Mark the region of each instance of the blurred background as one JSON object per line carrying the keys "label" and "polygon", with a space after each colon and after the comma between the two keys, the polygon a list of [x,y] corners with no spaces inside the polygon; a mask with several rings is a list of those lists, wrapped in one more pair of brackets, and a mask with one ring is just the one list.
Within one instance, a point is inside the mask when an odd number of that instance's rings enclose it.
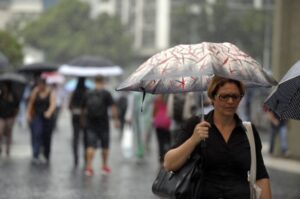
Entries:
{"label": "blurred background", "polygon": [[[52,63],[58,67],[81,55],[98,55],[111,60],[123,70],[123,75],[110,78],[108,86],[116,99],[120,95],[114,91],[115,87],[153,54],[176,45],[206,42],[231,42],[254,58],[278,80],[300,57],[300,1],[294,0],[146,0],[0,0],[0,74],[16,72],[26,66],[36,63]],[[283,157],[279,156],[280,145],[277,139],[275,156],[267,156],[270,126],[262,107],[263,102],[270,92],[270,88],[257,88],[248,91],[247,97],[241,105],[240,114],[254,123],[258,127],[264,145],[267,165],[271,170],[270,176],[274,178],[273,185],[274,198],[300,198],[300,193],[297,188],[300,184],[300,146],[299,121],[293,120],[288,122],[288,129],[289,157]],[[138,175],[139,171],[135,165],[126,167],[122,172],[129,172],[129,175],[120,175],[125,178],[123,187],[128,183],[133,191],[122,188],[119,194],[114,193],[112,186],[107,188],[107,194],[102,195],[95,188],[90,188],[92,193],[79,195],[86,198],[95,198],[99,193],[104,198],[156,198],[151,194],[150,185],[156,174],[151,165],[156,165],[156,155],[151,154],[149,163],[139,172],[148,174],[145,180]],[[18,151],[18,144],[24,147],[29,140],[24,132],[28,130],[15,124],[14,135],[15,154],[26,157],[30,156],[27,148]],[[74,198],[78,191],[74,191],[74,187],[86,191],[86,186],[96,182],[86,182],[81,180],[81,184],[68,182],[67,188],[58,191],[62,196],[55,195],[53,190],[44,198],[63,198],[62,195]],[[43,186],[41,190],[35,188],[36,196],[27,190],[26,197],[21,197],[22,191],[15,195],[7,191],[1,198],[39,198],[47,186]],[[68,97],[66,97],[62,114],[59,121],[63,129],[70,131],[70,116],[67,109]],[[95,185],[107,186],[120,181],[117,177],[110,179],[103,179]],[[12,179],[5,185],[0,181],[0,188],[1,192],[6,186],[13,185],[17,188],[23,186]],[[18,165],[6,166],[8,160],[0,159],[0,168],[10,170],[12,168],[19,169]],[[63,135],[55,135],[57,139],[70,139],[70,132]],[[112,160],[116,166],[120,164],[116,158],[118,150],[114,150]],[[57,150],[62,153],[69,148],[63,144]],[[134,187],[138,187],[143,185],[139,180],[146,184],[136,193]],[[57,183],[59,178],[56,173],[53,177]],[[156,150],[156,142],[150,145]],[[48,176],[47,171],[42,170],[43,175]],[[65,77],[64,83],[72,78]],[[1,181],[5,178],[0,173]],[[286,183],[284,177],[291,181]],[[63,158],[56,160],[65,162]],[[58,172],[67,172],[63,169]]]}

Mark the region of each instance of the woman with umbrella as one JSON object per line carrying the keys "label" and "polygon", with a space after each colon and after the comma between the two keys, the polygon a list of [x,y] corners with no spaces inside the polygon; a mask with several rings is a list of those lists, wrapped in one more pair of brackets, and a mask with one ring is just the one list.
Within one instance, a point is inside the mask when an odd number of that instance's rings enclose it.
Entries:
{"label": "woman with umbrella", "polygon": [[30,122],[31,133],[31,137],[33,153],[33,163],[39,163],[39,156],[41,147],[43,147],[43,153],[46,163],[49,163],[50,158],[51,146],[51,142],[53,127],[53,120],[54,112],[56,108],[56,96],[54,91],[50,87],[46,85],[46,79],[38,78],[36,86],[33,90],[28,103],[27,114],[28,121]]}
{"label": "woman with umbrella", "polygon": [[10,149],[12,138],[12,131],[15,119],[15,117],[18,111],[18,101],[17,97],[14,93],[12,87],[11,82],[3,82],[1,83],[0,94],[0,143],[0,155],[2,151],[2,137],[6,135],[6,155],[9,156],[10,154]]}
{"label": "woman with umbrella", "polygon": [[[204,166],[203,171],[204,175],[201,179],[201,191],[195,194],[200,194],[202,198],[250,198],[250,192],[248,178],[248,173],[251,164],[250,148],[242,121],[236,113],[239,104],[245,92],[243,84],[239,81],[216,76],[209,82],[208,91],[208,95],[211,100],[214,109],[204,117],[205,121],[200,121],[200,117],[192,117],[187,121],[177,142],[174,148],[167,152],[164,159],[164,167],[170,171],[175,171],[181,168],[191,155],[196,153],[200,153],[204,160]],[[261,152],[262,146],[260,138],[256,128],[252,125],[256,149],[257,168],[256,183],[262,190],[261,199],[271,199],[271,194],[269,176],[265,166]],[[206,148],[197,147],[200,142],[205,140]]]}

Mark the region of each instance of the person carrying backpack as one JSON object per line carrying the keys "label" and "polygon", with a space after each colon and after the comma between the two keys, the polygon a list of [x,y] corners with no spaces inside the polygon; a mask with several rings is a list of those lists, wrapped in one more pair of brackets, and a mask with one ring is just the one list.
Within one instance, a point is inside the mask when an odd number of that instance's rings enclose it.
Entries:
{"label": "person carrying backpack", "polygon": [[172,123],[170,128],[172,145],[173,145],[176,138],[179,133],[180,133],[182,125],[187,119],[196,114],[198,107],[196,100],[196,97],[194,93],[178,93],[176,94],[170,94],[167,100],[167,105],[168,115],[171,119],[171,123]]}
{"label": "person carrying backpack", "polygon": [[100,144],[102,151],[102,166],[101,170],[103,174],[107,174],[111,172],[111,170],[108,166],[109,144],[109,120],[108,109],[111,108],[112,117],[113,117],[116,127],[119,127],[120,123],[118,118],[118,114],[117,107],[114,102],[111,93],[105,89],[104,78],[101,76],[95,76],[95,89],[91,91],[87,92],[83,102],[83,111],[85,114],[85,122],[87,130],[87,138],[86,161],[85,175],[92,176],[94,172],[93,171],[92,164],[96,148]]}

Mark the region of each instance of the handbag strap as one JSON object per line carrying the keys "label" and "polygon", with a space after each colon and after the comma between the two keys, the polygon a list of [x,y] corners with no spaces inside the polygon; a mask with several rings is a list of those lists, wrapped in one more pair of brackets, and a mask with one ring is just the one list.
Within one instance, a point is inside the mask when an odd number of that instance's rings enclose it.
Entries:
{"label": "handbag strap", "polygon": [[252,127],[251,122],[248,122],[244,121],[243,124],[246,129],[246,133],[250,146],[251,157],[251,161],[250,174],[248,171],[248,180],[251,185],[254,185],[256,181],[256,151],[255,142],[253,134],[253,130]]}

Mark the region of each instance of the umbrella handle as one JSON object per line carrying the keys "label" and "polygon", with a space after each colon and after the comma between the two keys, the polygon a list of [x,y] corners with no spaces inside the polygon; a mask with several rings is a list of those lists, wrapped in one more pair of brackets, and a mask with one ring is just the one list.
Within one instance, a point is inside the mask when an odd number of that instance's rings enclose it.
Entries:
{"label": "umbrella handle", "polygon": [[[203,103],[204,99],[203,92],[202,90],[200,94],[201,98],[201,122],[204,121],[204,101]],[[200,147],[202,148],[206,148],[206,143],[205,139],[201,141],[200,142]]]}

